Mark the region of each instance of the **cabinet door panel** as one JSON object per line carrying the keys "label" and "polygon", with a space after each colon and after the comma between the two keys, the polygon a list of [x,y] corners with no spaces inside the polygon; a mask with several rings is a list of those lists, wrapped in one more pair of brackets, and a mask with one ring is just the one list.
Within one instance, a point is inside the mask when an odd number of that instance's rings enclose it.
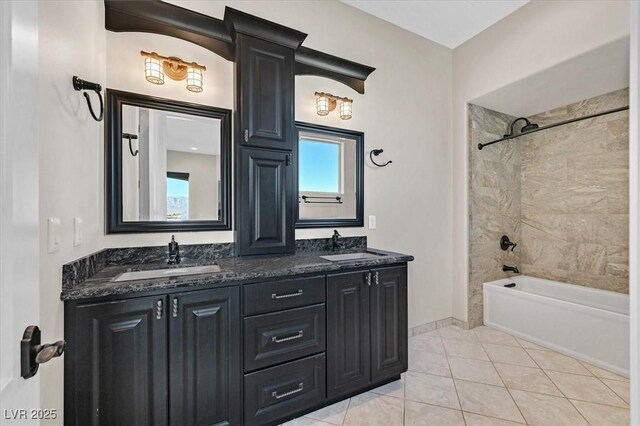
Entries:
{"label": "cabinet door panel", "polygon": [[293,67],[293,50],[276,44],[267,42],[249,36],[241,35],[237,38],[241,59],[238,64],[241,84],[240,106],[241,134],[241,145],[293,150],[293,101],[294,80]]}
{"label": "cabinet door panel", "polygon": [[125,424],[148,425],[167,425],[167,348],[166,296],[84,305],[77,308],[74,343],[76,347],[66,355],[73,356],[76,370],[74,378],[75,397],[74,412],[65,414],[65,423],[80,425],[120,425]]}
{"label": "cabinet door panel", "polygon": [[240,329],[239,287],[227,288],[179,294],[170,298],[171,305],[169,326],[170,332],[170,353],[171,425],[186,425],[240,424],[241,402]]}
{"label": "cabinet door panel", "polygon": [[246,169],[240,177],[239,188],[240,207],[239,222],[237,230],[240,242],[239,255],[288,253],[294,250],[294,240],[292,191],[293,179],[293,169],[288,160],[290,154],[256,149],[240,149],[240,162]]}
{"label": "cabinet door panel", "polygon": [[397,376],[407,370],[407,348],[408,344],[407,313],[407,274],[406,267],[391,267],[372,270],[373,278],[373,283],[371,287],[371,345],[372,380],[376,381]]}
{"label": "cabinet door panel", "polygon": [[357,271],[348,273],[329,275],[327,279],[327,373],[327,390],[328,398],[344,395],[365,387],[370,383],[369,294],[369,287],[364,279],[369,271]]}

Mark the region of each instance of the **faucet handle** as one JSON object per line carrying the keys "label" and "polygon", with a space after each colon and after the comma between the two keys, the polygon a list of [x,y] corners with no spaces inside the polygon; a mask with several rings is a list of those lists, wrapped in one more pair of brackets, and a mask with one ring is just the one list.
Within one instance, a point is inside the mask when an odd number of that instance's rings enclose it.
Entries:
{"label": "faucet handle", "polygon": [[339,234],[338,230],[334,230],[334,236],[339,237],[341,237],[341,234]]}

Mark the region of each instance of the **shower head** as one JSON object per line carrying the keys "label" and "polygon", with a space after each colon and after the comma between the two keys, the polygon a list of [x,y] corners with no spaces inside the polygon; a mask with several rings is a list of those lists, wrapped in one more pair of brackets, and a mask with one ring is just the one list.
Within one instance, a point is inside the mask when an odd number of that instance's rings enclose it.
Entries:
{"label": "shower head", "polygon": [[504,135],[505,138],[509,137],[514,136],[513,128],[516,123],[521,120],[525,120],[525,125],[521,128],[520,133],[526,133],[539,128],[538,124],[532,123],[526,118],[522,117],[515,119],[510,125],[509,128],[509,133]]}

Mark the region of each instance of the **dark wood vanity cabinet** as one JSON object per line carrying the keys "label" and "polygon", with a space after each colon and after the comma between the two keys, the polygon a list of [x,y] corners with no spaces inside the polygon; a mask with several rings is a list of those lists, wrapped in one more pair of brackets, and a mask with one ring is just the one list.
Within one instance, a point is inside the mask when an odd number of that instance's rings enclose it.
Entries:
{"label": "dark wood vanity cabinet", "polygon": [[[294,253],[295,213],[296,190],[293,160],[293,150],[295,141],[294,102],[294,55],[298,34],[285,35],[287,31],[264,34],[259,30],[260,24],[243,27],[239,18],[236,23],[236,61],[235,65],[236,79],[236,181],[236,236],[237,252],[238,256],[290,253]],[[250,35],[243,32],[247,30],[257,35]]]}
{"label": "dark wood vanity cabinet", "polygon": [[125,425],[188,425],[241,424],[241,386],[240,329],[240,299],[238,286],[219,289],[81,305],[71,312],[72,329],[65,332],[69,350],[65,355],[65,425]]}
{"label": "dark wood vanity cabinet", "polygon": [[237,234],[238,248],[240,255],[248,255],[289,253],[294,251],[294,214],[293,169],[291,153],[264,149],[242,148],[238,159],[242,165],[239,178],[236,182],[238,198],[237,197],[238,219],[242,225],[236,229]]}
{"label": "dark wood vanity cabinet", "polygon": [[254,425],[277,424],[396,379],[407,369],[407,264],[352,270],[341,273],[306,275],[221,287],[137,297],[131,296],[111,301],[65,303],[65,425],[72,425]]}
{"label": "dark wood vanity cabinet", "polygon": [[294,101],[293,97],[294,89],[294,49],[269,42],[247,35],[238,35],[236,42],[240,60],[236,64],[237,78],[239,82],[239,93],[238,114],[240,122],[241,137],[239,141],[242,146],[270,148],[292,151],[294,141]]}
{"label": "dark wood vanity cabinet", "polygon": [[371,384],[398,376],[407,369],[407,347],[408,343],[407,316],[407,274],[405,266],[400,266],[327,275],[327,393],[329,399],[350,394]]}

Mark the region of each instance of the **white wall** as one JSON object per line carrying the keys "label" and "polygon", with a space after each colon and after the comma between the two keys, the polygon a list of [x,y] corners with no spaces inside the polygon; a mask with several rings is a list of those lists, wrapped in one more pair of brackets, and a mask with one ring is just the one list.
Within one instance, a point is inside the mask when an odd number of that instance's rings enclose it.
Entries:
{"label": "white wall", "polygon": [[[365,151],[383,147],[385,159],[393,159],[393,164],[383,169],[365,165],[365,215],[377,215],[379,229],[347,228],[339,230],[344,235],[367,235],[371,246],[413,254],[417,258],[409,267],[409,325],[414,326],[451,316],[452,234],[451,211],[451,122],[452,54],[450,50],[336,1],[311,2],[259,1],[194,2],[181,5],[222,19],[225,4],[309,33],[305,45],[378,68],[366,82],[367,94],[361,95],[332,80],[306,76],[296,78],[296,120],[365,131]],[[49,215],[62,218],[61,250],[53,254],[46,254],[46,226],[41,227],[42,252],[41,257],[42,321],[48,341],[63,338],[63,305],[59,300],[62,264],[106,247],[165,245],[171,234],[104,235],[104,181],[103,126],[90,118],[83,96],[71,88],[71,75],[99,82],[105,87],[227,108],[233,108],[233,64],[200,47],[179,40],[157,35],[108,33],[104,29],[104,7],[102,1],[88,2],[47,1],[40,4],[41,62],[43,66],[39,81],[40,103],[42,111],[39,129],[42,136],[40,162],[41,201],[40,208],[41,224]],[[140,50],[154,51],[167,56],[175,55],[206,65],[204,93],[198,94],[187,91],[183,83],[167,79],[164,86],[155,86],[144,81]],[[354,98],[354,118],[349,121],[341,121],[336,113],[323,118],[315,114],[314,91],[325,91]],[[41,369],[43,407],[62,409],[62,360],[57,360]],[[232,241],[232,232],[180,233],[177,239],[181,244]],[[73,248],[72,224],[74,215],[84,219],[84,244]],[[331,229],[297,231],[297,238],[330,237]]]}
{"label": "white wall", "polygon": [[218,206],[219,202],[218,193],[218,185],[219,165],[220,157],[212,155],[175,151],[167,151],[167,170],[171,172],[189,173],[189,220],[218,220]]}
{"label": "white wall", "polygon": [[454,50],[453,55],[453,142],[452,146],[453,194],[453,316],[462,320],[467,319],[468,235],[467,209],[468,193],[468,161],[466,148],[466,103],[476,98],[629,34],[629,1],[592,1],[586,2],[564,1],[532,1],[504,19]]}
{"label": "white wall", "polygon": [[640,253],[639,249],[640,237],[640,110],[640,3],[634,2],[631,7],[630,18],[632,23],[631,34],[630,85],[630,138],[629,142],[630,162],[630,296],[630,326],[631,370],[630,379],[631,389],[630,394],[631,416],[631,425],[640,425],[640,288]]}
{"label": "white wall", "polygon": [[[63,264],[104,247],[104,228],[103,127],[90,116],[84,96],[72,88],[72,75],[100,83],[105,83],[105,54],[104,7],[102,2],[66,2],[48,1],[39,3],[39,75],[37,83],[39,95],[38,125],[40,157],[40,324],[45,341],[50,342],[63,338],[63,305],[60,301],[61,281],[61,268]],[[63,396],[63,358],[58,358],[41,367],[38,372],[41,382],[41,407],[62,410]],[[50,216],[61,218],[61,250],[55,253],[47,254],[46,219]],[[73,247],[73,216],[82,217],[84,222],[84,242],[82,246]],[[97,106],[96,94],[92,94],[94,110]]]}

